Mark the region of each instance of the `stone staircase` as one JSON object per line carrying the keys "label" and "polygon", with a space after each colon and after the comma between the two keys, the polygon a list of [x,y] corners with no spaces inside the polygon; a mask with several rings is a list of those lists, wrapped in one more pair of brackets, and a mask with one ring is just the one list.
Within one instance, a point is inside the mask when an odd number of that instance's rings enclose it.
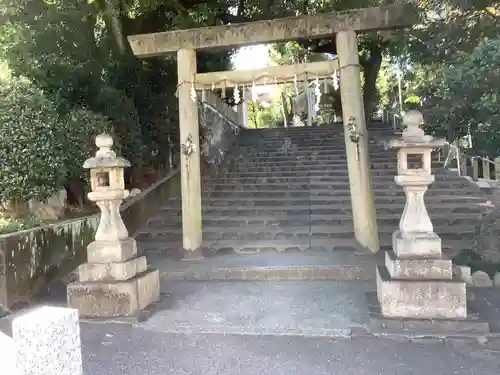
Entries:
{"label": "stone staircase", "polygon": [[[227,172],[204,188],[203,205],[203,230],[204,246],[216,253],[253,253],[267,251],[343,250],[351,251],[359,248],[354,238],[348,176],[343,133],[339,124],[330,127],[250,130],[240,137],[239,144],[226,156],[231,162]],[[465,248],[470,248],[477,222],[487,201],[477,186],[441,167],[434,161],[436,181],[426,194],[427,207],[436,231],[442,237],[444,253],[449,255]],[[392,137],[392,130],[376,124],[370,128],[369,147],[372,177],[381,247],[391,247],[391,235],[397,227],[404,207],[405,199],[402,189],[393,182],[396,171],[396,151],[384,149],[383,140]],[[181,247],[181,201],[177,198],[170,201],[156,217],[152,218],[138,236],[139,245],[145,249],[173,252]]]}
{"label": "stone staircase", "polygon": [[[379,307],[373,297],[376,293],[375,270],[384,260],[385,252],[372,253],[358,245],[354,238],[346,156],[343,135],[339,125],[329,127],[268,130],[250,130],[241,135],[238,144],[226,156],[228,171],[204,187],[203,207],[204,261],[182,262],[180,200],[173,198],[137,237],[140,248],[146,251],[148,262],[160,271],[161,289],[164,299],[159,310],[142,327],[146,330],[179,333],[242,335],[275,335],[350,338],[362,336],[370,332],[380,332],[385,325],[379,318]],[[435,162],[436,181],[429,190],[426,201],[437,232],[443,239],[443,246],[454,251],[469,247],[485,199],[475,185],[439,167]],[[380,125],[370,128],[370,153],[380,239],[383,248],[389,248],[393,231],[397,228],[405,201],[402,189],[393,182],[396,169],[396,152],[386,150],[383,145],[392,132]],[[484,335],[484,325],[472,326],[473,334]],[[416,336],[421,337],[424,330],[416,329]],[[425,335],[434,335],[434,325]],[[471,312],[470,317],[476,319],[476,312]],[[402,335],[413,335],[411,329]]]}

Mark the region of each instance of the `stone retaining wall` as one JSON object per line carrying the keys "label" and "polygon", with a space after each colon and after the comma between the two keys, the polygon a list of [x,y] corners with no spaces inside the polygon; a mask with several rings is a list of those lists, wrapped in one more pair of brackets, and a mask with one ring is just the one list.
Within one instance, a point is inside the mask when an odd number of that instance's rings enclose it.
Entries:
{"label": "stone retaining wall", "polygon": [[[61,222],[32,229],[0,236],[0,313],[2,308],[10,308],[18,302],[26,302],[45,290],[52,280],[59,276],[69,273],[86,260],[86,247],[92,241],[99,222],[99,214]],[[121,208],[123,219],[130,233],[133,234],[171,198],[180,196],[180,172],[176,170],[138,195],[126,201]],[[224,154],[233,143],[238,133],[235,129],[237,118],[231,114],[230,109],[214,96],[205,99],[211,108],[203,110],[208,114],[200,119],[200,124],[205,127],[218,129],[218,140],[210,141],[209,154]],[[224,162],[223,157],[216,160],[207,160],[209,155],[203,155],[202,171],[205,183],[218,173]],[[220,121],[220,116],[230,116],[229,121]]]}

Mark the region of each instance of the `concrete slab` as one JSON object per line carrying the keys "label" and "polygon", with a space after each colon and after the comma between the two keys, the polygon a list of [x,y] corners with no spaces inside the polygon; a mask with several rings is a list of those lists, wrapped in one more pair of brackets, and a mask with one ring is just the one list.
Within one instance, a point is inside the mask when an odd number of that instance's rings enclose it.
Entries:
{"label": "concrete slab", "polygon": [[207,333],[261,335],[324,336],[345,337],[350,335],[352,327],[368,327],[368,309],[364,293],[375,290],[372,282],[334,281],[291,282],[178,282],[163,286],[162,291],[171,295],[157,314],[138,326],[147,330],[175,333]]}

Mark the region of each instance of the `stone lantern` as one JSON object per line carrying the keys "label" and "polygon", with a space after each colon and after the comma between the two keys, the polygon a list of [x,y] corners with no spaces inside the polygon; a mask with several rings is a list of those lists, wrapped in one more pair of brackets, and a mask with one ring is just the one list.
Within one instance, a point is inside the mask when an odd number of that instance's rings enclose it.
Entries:
{"label": "stone lantern", "polygon": [[420,111],[410,111],[404,115],[403,123],[406,127],[401,138],[390,141],[390,147],[398,149],[397,168],[398,174],[395,178],[396,183],[402,187],[406,195],[406,204],[397,230],[393,234],[392,249],[385,253],[385,266],[377,266],[377,293],[382,315],[386,317],[411,318],[428,318],[463,319],[467,317],[466,287],[465,282],[453,276],[451,260],[444,259],[442,255],[441,239],[433,230],[433,226],[425,206],[424,195],[430,184],[434,182],[434,176],[431,172],[431,156],[433,149],[444,147],[445,141],[426,135],[420,127],[424,121]]}
{"label": "stone lantern", "polygon": [[96,145],[98,149],[94,157],[85,161],[84,168],[90,169],[91,185],[92,190],[88,195],[89,199],[95,202],[101,211],[100,221],[95,235],[95,240],[87,246],[87,262],[78,267],[78,281],[69,285],[67,289],[68,305],[79,310],[81,317],[108,317],[131,316],[138,314],[144,308],[159,298],[159,271],[148,269],[145,255],[138,258],[136,241],[130,237],[121,216],[120,207],[122,202],[130,193],[125,189],[124,178],[124,168],[131,165],[126,159],[117,156],[112,149],[113,141],[110,135],[102,134],[96,137]]}

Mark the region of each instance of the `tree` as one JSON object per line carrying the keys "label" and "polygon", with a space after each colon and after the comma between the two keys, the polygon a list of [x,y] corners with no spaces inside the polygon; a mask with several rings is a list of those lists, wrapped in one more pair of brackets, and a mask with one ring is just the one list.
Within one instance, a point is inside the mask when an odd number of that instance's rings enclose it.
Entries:
{"label": "tree", "polygon": [[[110,129],[114,134],[122,153],[130,160],[136,172],[151,165],[160,167],[169,161],[169,145],[178,137],[176,86],[176,63],[170,59],[160,58],[140,61],[134,57],[126,39],[129,34],[161,31],[182,25],[204,25],[207,21],[207,15],[217,11],[202,1],[184,2],[184,6],[166,5],[161,1],[97,0],[93,1],[71,0],[0,0],[0,60],[8,63],[11,75],[9,79],[11,86],[19,89],[3,100],[17,108],[22,103],[34,106],[26,111],[34,114],[40,109],[38,98],[43,98],[47,112],[38,114],[42,122],[57,113],[59,126],[78,138],[84,131],[90,146],[97,130],[88,126],[110,119]],[[229,52],[213,54],[200,54],[199,71],[210,69],[223,70],[228,66]],[[24,126],[34,132],[35,139],[42,127],[26,121],[13,122],[10,112],[0,113],[0,118],[8,120],[9,131],[13,132],[16,126]],[[77,186],[72,179],[79,179],[80,173],[63,174],[53,181],[55,185]],[[60,151],[75,156],[81,149],[70,142],[63,143],[53,140],[48,143],[67,147]],[[63,165],[58,162],[70,163],[65,159],[55,158],[54,168],[71,169],[75,164]],[[32,193],[42,198],[56,187],[40,182],[45,192]],[[18,83],[25,80],[32,91],[20,90]],[[30,150],[33,158],[40,156],[34,145]],[[85,152],[73,159],[78,164]],[[6,112],[8,105],[1,107]],[[10,167],[18,168],[14,162]],[[82,191],[74,194],[82,196]],[[11,142],[18,142],[12,137]]]}
{"label": "tree", "polygon": [[427,119],[428,130],[439,135],[444,135],[451,141],[470,133],[474,139],[475,153],[486,155],[496,155],[500,147],[498,143],[498,119],[494,107],[498,104],[495,93],[499,91],[495,73],[498,69],[498,44],[500,20],[499,16],[500,2],[487,0],[472,2],[453,0],[431,1],[422,4],[422,26],[414,30],[407,40],[407,56],[412,66],[411,74],[407,75],[407,96],[411,96],[414,100],[419,99]]}

